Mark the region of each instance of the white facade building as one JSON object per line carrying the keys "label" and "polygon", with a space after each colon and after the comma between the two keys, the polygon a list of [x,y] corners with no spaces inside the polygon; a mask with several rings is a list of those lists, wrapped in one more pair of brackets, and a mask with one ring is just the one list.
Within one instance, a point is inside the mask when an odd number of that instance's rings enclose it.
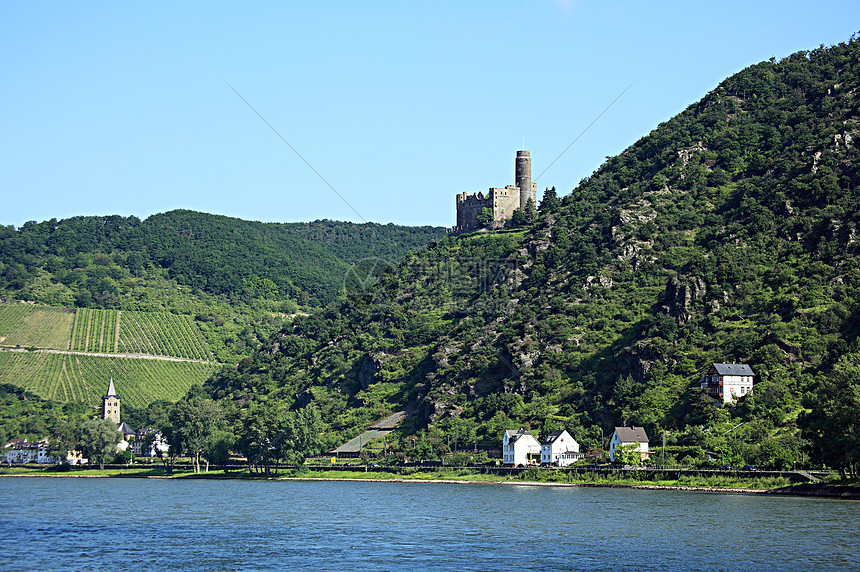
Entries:
{"label": "white facade building", "polygon": [[503,464],[515,466],[527,466],[529,463],[529,455],[538,456],[541,452],[541,445],[529,431],[522,429],[517,430],[506,430],[503,436],[502,452],[503,454]]}
{"label": "white facade building", "polygon": [[615,461],[615,451],[618,446],[630,444],[636,445],[640,453],[640,459],[645,460],[649,451],[649,440],[644,428],[632,426],[630,427],[616,427],[610,442],[610,461]]}
{"label": "white facade building", "polygon": [[748,364],[730,364],[714,363],[701,381],[701,386],[709,396],[725,404],[742,397],[752,392],[755,374]]}
{"label": "white facade building", "polygon": [[[132,444],[132,449],[135,456],[142,457],[155,457],[166,456],[169,450],[169,446],[161,432],[157,432],[152,428],[146,428],[138,432]],[[156,432],[149,443],[148,447],[146,446],[148,434]]]}
{"label": "white facade building", "polygon": [[[20,438],[11,440],[5,444],[4,459],[7,464],[25,464],[29,463],[44,464],[54,464],[59,462],[57,458],[49,454],[49,441],[47,438],[34,442],[28,442],[27,439]],[[80,452],[76,451],[68,451],[66,461],[70,464],[82,464],[87,461],[81,458]]]}
{"label": "white facade building", "polygon": [[560,466],[566,466],[584,457],[580,452],[580,446],[570,434],[565,429],[559,429],[550,434],[544,441],[541,446],[541,464],[557,464]]}

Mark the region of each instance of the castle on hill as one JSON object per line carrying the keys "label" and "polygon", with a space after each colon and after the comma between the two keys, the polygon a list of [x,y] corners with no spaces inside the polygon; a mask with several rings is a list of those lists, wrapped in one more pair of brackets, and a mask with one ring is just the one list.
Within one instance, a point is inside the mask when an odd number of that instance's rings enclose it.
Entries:
{"label": "castle on hill", "polygon": [[461,193],[456,196],[456,206],[457,222],[452,231],[456,232],[480,229],[481,226],[477,218],[485,207],[493,211],[493,219],[499,226],[503,226],[513,215],[514,210],[519,209],[525,211],[528,200],[531,199],[536,205],[536,183],[531,182],[531,166],[530,151],[521,150],[516,153],[515,168],[515,184],[500,188],[491,188],[485,193],[481,192],[470,194],[466,192]]}

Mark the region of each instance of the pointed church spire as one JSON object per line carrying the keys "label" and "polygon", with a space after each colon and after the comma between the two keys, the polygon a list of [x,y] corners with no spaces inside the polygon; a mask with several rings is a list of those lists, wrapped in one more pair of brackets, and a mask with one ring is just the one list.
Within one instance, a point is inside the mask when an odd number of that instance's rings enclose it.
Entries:
{"label": "pointed church spire", "polygon": [[108,391],[106,395],[109,396],[116,396],[116,394],[113,381],[111,376]]}

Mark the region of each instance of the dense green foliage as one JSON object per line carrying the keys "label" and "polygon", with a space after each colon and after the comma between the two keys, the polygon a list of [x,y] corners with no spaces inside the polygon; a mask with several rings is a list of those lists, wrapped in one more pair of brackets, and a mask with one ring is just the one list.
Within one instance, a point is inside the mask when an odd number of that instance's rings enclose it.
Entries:
{"label": "dense green foliage", "polygon": [[[802,432],[798,422],[803,399],[837,399],[827,389],[834,365],[847,352],[857,352],[860,305],[860,218],[857,94],[860,87],[860,43],[854,41],[755,65],[722,82],[708,95],[605,164],[560,201],[551,192],[540,207],[538,221],[528,229],[444,239],[383,275],[381,281],[320,313],[295,321],[268,339],[257,354],[210,380],[210,393],[244,408],[249,400],[276,400],[296,409],[312,403],[323,413],[329,442],[351,435],[384,413],[404,408],[411,416],[404,430],[428,436],[474,426],[481,444],[498,447],[502,429],[527,426],[543,435],[563,425],[588,449],[603,449],[614,424],[644,425],[655,444],[665,431],[670,445],[701,448],[710,457],[782,469],[809,458],[838,467],[855,466],[847,458],[823,457],[824,433]],[[730,408],[704,404],[698,380],[713,362],[749,363],[759,377],[753,394]],[[841,376],[838,382],[857,390],[857,377]],[[810,429],[819,413],[813,410],[802,418]]]}
{"label": "dense green foliage", "polygon": [[82,403],[74,402],[62,403],[43,399],[19,387],[10,384],[0,383],[0,440],[4,445],[10,438],[25,438],[31,441],[36,441],[47,436],[56,439],[73,440],[75,431],[80,424],[94,415],[95,410]]}
{"label": "dense green foliage", "polygon": [[77,440],[81,453],[92,463],[99,463],[100,470],[104,468],[105,459],[115,454],[117,445],[123,438],[112,421],[105,419],[92,419],[82,423],[78,429]]}
{"label": "dense green foliage", "polygon": [[357,224],[328,221],[283,224],[254,222],[184,210],[178,210],[152,216],[143,221],[133,216],[92,216],[25,224],[19,229],[0,227],[0,294],[57,306],[144,310],[176,309],[177,301],[164,299],[183,296],[175,290],[189,290],[193,296],[204,293],[234,302],[261,300],[281,302],[282,311],[294,311],[297,305],[319,305],[332,301],[340,294],[344,275],[350,264],[365,258],[374,257],[396,262],[408,251],[422,248],[430,241],[444,235],[444,229],[433,227],[404,227],[371,223]]}

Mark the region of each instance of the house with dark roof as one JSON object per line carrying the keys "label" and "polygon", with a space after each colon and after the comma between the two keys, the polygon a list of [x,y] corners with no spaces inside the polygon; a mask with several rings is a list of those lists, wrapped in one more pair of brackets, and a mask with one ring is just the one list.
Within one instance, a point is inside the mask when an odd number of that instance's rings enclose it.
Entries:
{"label": "house with dark roof", "polygon": [[732,400],[741,398],[752,392],[754,383],[755,374],[748,364],[735,364],[713,363],[709,370],[701,380],[700,384],[706,395],[716,401],[729,404]]}
{"label": "house with dark roof", "polygon": [[641,459],[645,460],[649,452],[649,439],[643,427],[630,426],[632,427],[616,427],[610,442],[610,461],[615,461],[615,454],[616,448],[625,445],[634,445],[639,449]]}
{"label": "house with dark roof", "polygon": [[[140,457],[163,457],[167,455],[169,451],[169,445],[161,432],[153,428],[149,427],[138,431],[131,444],[134,455]],[[152,434],[152,437],[147,437]]]}
{"label": "house with dark roof", "polygon": [[558,429],[545,438],[541,445],[541,464],[556,464],[560,466],[566,466],[584,457],[580,452],[580,447],[577,441],[564,429]]}
{"label": "house with dark roof", "polygon": [[506,430],[503,436],[503,444],[502,448],[503,458],[503,464],[515,466],[527,466],[532,459],[529,457],[536,458],[541,452],[541,445],[535,437],[527,430],[523,429],[517,430]]}

